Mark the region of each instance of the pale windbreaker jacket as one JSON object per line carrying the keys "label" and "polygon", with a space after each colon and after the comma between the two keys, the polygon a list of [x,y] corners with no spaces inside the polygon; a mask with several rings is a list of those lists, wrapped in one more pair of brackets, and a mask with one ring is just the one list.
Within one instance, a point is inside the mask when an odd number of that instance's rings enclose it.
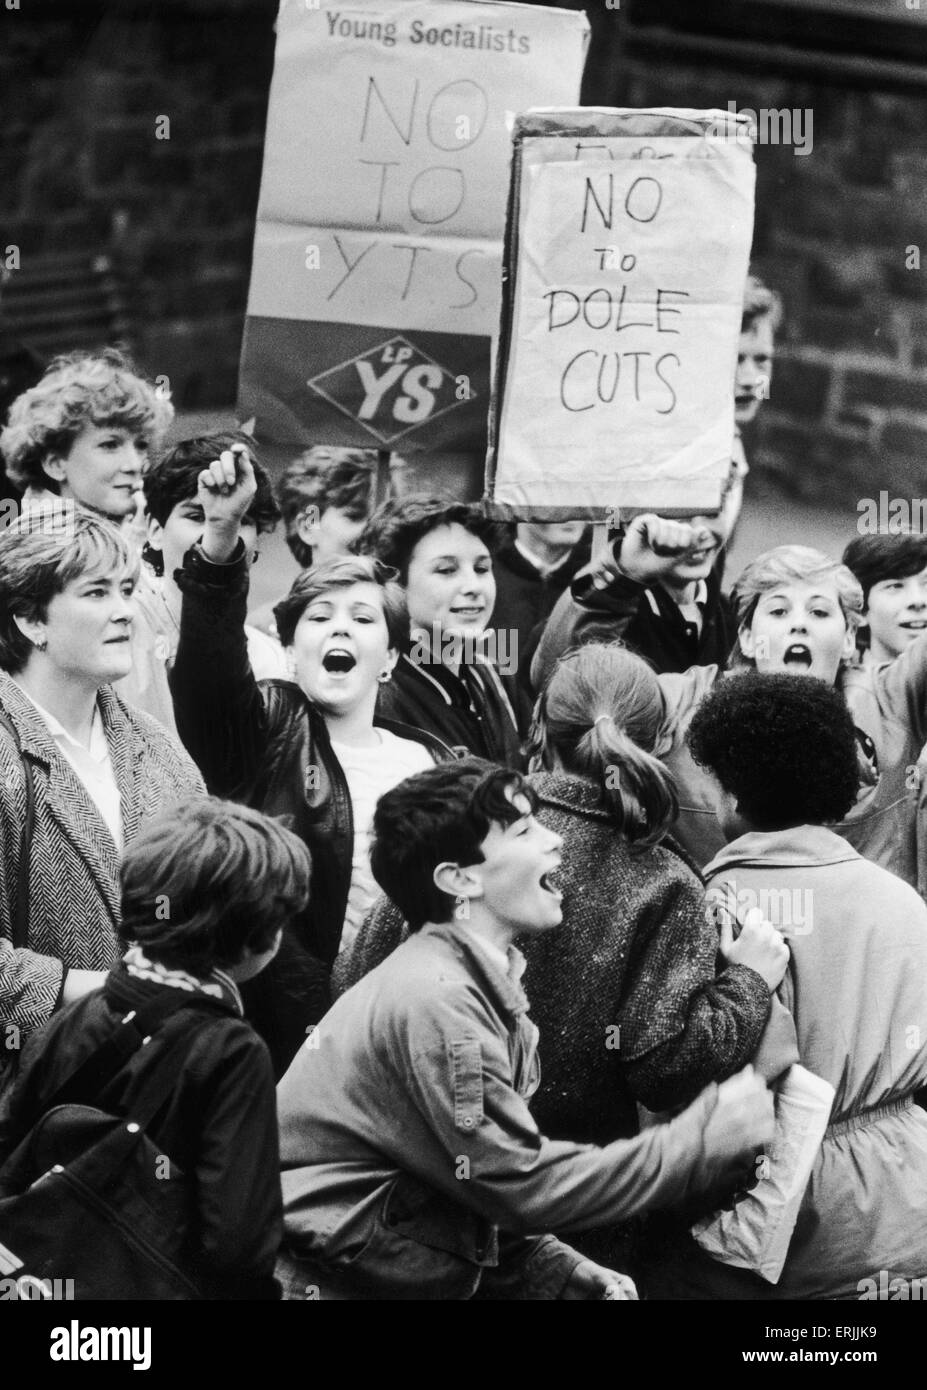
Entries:
{"label": "pale windbreaker jacket", "polygon": [[831,829],[807,825],[781,832],[747,834],[734,841],[705,868],[709,887],[731,884],[740,907],[758,905],[775,925],[785,925],[792,959],[778,994],[794,1018],[801,1064],[837,1089],[830,1122],[807,1188],[781,1280],[766,1296],[778,1298],[857,1299],[882,1272],[909,1280],[927,1275],[927,1115],[911,1098],[927,1081],[927,907],[911,887],[864,858]]}
{"label": "pale windbreaker jacket", "polygon": [[678,1120],[603,1148],[546,1139],[540,1134],[526,1103],[538,1084],[537,1030],[527,1017],[528,1001],[519,983],[496,968],[470,937],[466,924],[450,923],[419,931],[338,1000],[300,1051],[277,1090],[287,1253],[351,1278],[375,1297],[470,1298],[487,1272],[515,1284],[523,1298],[557,1298],[582,1256],[546,1232],[554,1228],[588,1229],[615,1223],[652,1206],[674,1201],[721,1176],[703,1152],[703,1131],[717,1101],[717,1088],[711,1085]]}

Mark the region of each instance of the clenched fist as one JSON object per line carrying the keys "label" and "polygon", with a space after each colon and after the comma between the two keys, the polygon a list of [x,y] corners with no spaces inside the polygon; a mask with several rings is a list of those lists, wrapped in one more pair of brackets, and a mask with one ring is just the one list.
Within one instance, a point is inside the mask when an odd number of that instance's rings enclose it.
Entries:
{"label": "clenched fist", "polygon": [[748,1066],[719,1086],[716,1106],[705,1128],[704,1135],[705,1155],[711,1160],[725,1164],[732,1163],[764,1147],[773,1137],[775,1125],[773,1097],[762,1078]]}
{"label": "clenched fist", "polygon": [[252,504],[257,488],[252,461],[245,444],[234,444],[199,474],[197,497],[203,508],[205,524],[202,546],[207,558],[215,563],[225,563],[234,551],[238,540],[240,524]]}
{"label": "clenched fist", "polygon": [[670,520],[653,514],[645,514],[635,518],[624,533],[619,554],[616,546],[616,557],[621,573],[638,583],[649,584],[668,574],[683,556],[706,554],[712,554],[720,547],[720,539],[700,517],[691,522]]}

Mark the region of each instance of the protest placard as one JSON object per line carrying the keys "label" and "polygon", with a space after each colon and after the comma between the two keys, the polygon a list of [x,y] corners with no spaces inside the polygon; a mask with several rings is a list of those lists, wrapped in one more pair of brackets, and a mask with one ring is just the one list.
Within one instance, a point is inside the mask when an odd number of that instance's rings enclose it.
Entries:
{"label": "protest placard", "polygon": [[515,124],[512,192],[506,238],[506,274],[487,467],[487,494],[497,515],[543,520],[577,517],[604,520],[620,509],[671,512],[717,511],[729,469],[734,428],[734,381],[742,304],[752,233],[755,174],[748,120],[729,112],[587,110],[526,113]]}
{"label": "protest placard", "polygon": [[282,0],[279,20],[240,382],[239,408],[243,416],[255,415],[257,436],[278,442],[485,451],[491,343],[499,318],[501,264],[512,112],[549,101],[576,101],[589,25],[581,13],[484,0],[383,0],[360,7]]}

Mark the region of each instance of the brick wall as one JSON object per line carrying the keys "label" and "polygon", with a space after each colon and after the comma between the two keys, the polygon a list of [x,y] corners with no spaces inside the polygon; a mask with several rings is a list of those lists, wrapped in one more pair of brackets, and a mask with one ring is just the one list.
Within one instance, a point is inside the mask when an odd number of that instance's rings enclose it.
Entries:
{"label": "brick wall", "polygon": [[[272,65],[275,0],[27,0],[18,12],[0,9],[1,244],[19,243],[22,255],[84,247],[116,253],[126,281],[140,359],[152,374],[167,373],[182,409],[225,406],[233,401],[258,189],[265,111]],[[927,89],[910,95],[842,86],[838,80],[789,80],[671,56],[636,58],[623,52],[620,13],[590,5],[595,38],[583,99],[602,104],[811,108],[814,150],[797,158],[788,147],[759,146],[755,266],[784,296],[787,314],[772,390],[748,449],[754,468],[776,474],[803,496],[842,503],[887,487],[896,495],[927,496],[927,270],[906,269],[906,247],[927,251]],[[170,118],[170,140],[156,140],[157,117]]]}
{"label": "brick wall", "polygon": [[[895,496],[927,496],[927,94],[869,91],[835,82],[796,80],[666,59],[658,63],[624,57],[598,98],[608,104],[725,107],[733,100],[739,110],[809,109],[813,119],[813,146],[807,155],[769,144],[757,146],[757,203],[753,258],[756,271],[783,295],[787,317],[780,336],[770,400],[763,406],[747,449],[753,468],[776,475],[800,496],[842,506],[886,488]],[[924,269],[906,268],[922,256]]]}

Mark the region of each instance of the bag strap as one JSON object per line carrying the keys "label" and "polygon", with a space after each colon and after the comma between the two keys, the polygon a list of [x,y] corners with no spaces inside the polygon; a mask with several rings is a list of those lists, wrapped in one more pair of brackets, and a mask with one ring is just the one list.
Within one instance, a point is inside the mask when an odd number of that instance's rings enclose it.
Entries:
{"label": "bag strap", "polygon": [[[43,1115],[58,1106],[85,1101],[95,1097],[118,1073],[132,1055],[149,1042],[154,1031],[172,1014],[185,1007],[215,1009],[218,1005],[205,996],[171,989],[165,991],[166,998],[153,1000],[142,1008],[128,1012],[107,1040],[67,1076],[43,1107]],[[153,1088],[143,1107],[132,1114],[134,1120],[144,1129],[174,1089],[178,1080],[173,1049],[157,1069],[161,1075],[161,1084]]]}
{"label": "bag strap", "polygon": [[17,728],[6,712],[0,709],[0,726],[9,734],[21,761],[24,778],[26,798],[26,812],[21,832],[16,903],[12,926],[12,944],[14,948],[26,947],[28,942],[30,919],[30,872],[31,848],[35,823],[35,790],[31,764],[23,751]]}

